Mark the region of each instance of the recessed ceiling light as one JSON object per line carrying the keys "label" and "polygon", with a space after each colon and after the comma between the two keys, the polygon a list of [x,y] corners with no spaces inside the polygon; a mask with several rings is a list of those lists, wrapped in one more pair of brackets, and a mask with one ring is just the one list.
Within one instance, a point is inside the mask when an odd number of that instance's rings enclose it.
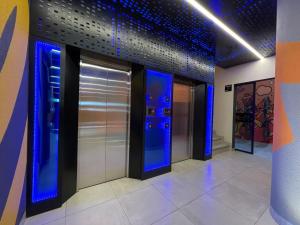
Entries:
{"label": "recessed ceiling light", "polygon": [[256,56],[260,59],[264,59],[264,56],[263,56],[248,43],[241,37],[224,23],[219,19],[215,16],[198,2],[195,0],[184,0],[187,2],[200,12],[202,14],[213,22],[219,27],[227,33],[245,47],[250,51]]}

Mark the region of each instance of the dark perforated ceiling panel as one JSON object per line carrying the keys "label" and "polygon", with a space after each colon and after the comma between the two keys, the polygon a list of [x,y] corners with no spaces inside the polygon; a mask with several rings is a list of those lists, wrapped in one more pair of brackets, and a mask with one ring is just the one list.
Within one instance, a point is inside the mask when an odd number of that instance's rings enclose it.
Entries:
{"label": "dark perforated ceiling panel", "polygon": [[[204,81],[213,82],[214,66],[214,50],[215,44],[211,24],[206,22],[200,17],[194,14],[187,7],[186,3],[177,4],[171,1],[147,1],[143,0],[136,2],[128,0],[119,1],[91,0],[33,0],[31,6],[31,31],[34,35],[47,38],[57,42],[69,44],[110,56],[145,65],[149,67],[168,72],[176,73],[187,76],[191,78]],[[194,38],[188,31],[192,29],[196,32],[198,30],[191,25],[183,27],[184,23],[188,24],[188,20],[196,20],[197,26],[201,34],[201,38]],[[183,10],[186,10],[187,15],[179,18],[173,15]],[[178,26],[182,26],[179,30]]]}
{"label": "dark perforated ceiling panel", "polygon": [[[277,0],[213,0],[210,7],[213,12],[248,42],[265,57],[275,55],[276,35],[276,22]],[[249,51],[231,38],[229,38],[222,32],[217,32],[217,43],[216,62],[219,66],[226,67],[234,66],[243,63],[255,60],[258,60]]]}
{"label": "dark perforated ceiling panel", "polygon": [[[257,59],[249,51],[217,28],[209,21],[202,16],[184,0],[45,0],[31,0],[31,31],[34,35],[47,38],[58,42],[65,43],[98,52],[102,54],[142,64],[165,71],[184,75],[198,80],[213,81],[214,63],[223,67],[228,67],[255,60]],[[276,20],[276,0],[198,0],[231,27],[263,55],[267,57],[275,54]]]}

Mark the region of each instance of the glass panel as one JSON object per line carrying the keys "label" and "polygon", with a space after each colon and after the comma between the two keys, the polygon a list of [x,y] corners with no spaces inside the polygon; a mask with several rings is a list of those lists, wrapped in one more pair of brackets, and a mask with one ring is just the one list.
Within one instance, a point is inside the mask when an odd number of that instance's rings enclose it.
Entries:
{"label": "glass panel", "polygon": [[247,152],[252,153],[253,131],[253,127],[254,105],[254,83],[250,83],[252,84],[248,84],[240,85],[236,86],[235,113],[235,149]]}
{"label": "glass panel", "polygon": [[254,148],[255,154],[262,156],[262,157],[271,158],[272,152],[273,130],[274,108],[274,78],[269,80],[265,80],[256,82],[256,94],[255,103],[256,107],[255,116],[254,144]]}
{"label": "glass panel", "polygon": [[147,70],[146,85],[146,110],[147,112],[145,126],[145,144],[144,167],[144,172],[149,171],[170,165],[171,161],[171,142],[171,109],[172,105],[171,101],[172,93],[173,80],[172,75],[168,74],[160,73],[155,71]]}
{"label": "glass panel", "polygon": [[32,202],[36,202],[57,197],[58,191],[58,145],[60,101],[60,48],[54,45],[41,42],[36,42],[35,47],[35,63],[34,86],[34,104],[33,133],[33,155],[32,198]]}

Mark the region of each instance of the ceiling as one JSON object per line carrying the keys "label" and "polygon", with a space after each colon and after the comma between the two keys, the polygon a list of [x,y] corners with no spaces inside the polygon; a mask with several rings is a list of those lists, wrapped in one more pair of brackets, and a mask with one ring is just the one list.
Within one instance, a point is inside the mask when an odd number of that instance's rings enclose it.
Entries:
{"label": "ceiling", "polygon": [[[123,8],[127,8],[132,13],[168,31],[178,38],[191,44],[196,49],[207,49],[215,54],[215,60],[217,65],[225,68],[256,60],[258,59],[246,49],[206,19],[190,6],[183,0],[162,0],[164,1],[152,0],[113,0]],[[226,24],[234,30],[265,57],[271,56],[275,54],[276,35],[276,18],[277,0],[197,0],[209,9]]]}
{"label": "ceiling", "polygon": [[[255,56],[217,27],[209,20],[204,17],[185,0],[31,0],[31,34],[38,37],[42,37],[60,43],[68,44],[73,46],[136,63],[142,64],[150,67],[204,81],[213,82],[213,74],[215,65],[225,68],[257,60]],[[197,0],[212,12],[247,41],[252,46],[265,57],[275,55],[276,35],[276,16],[277,0]]]}
{"label": "ceiling", "polygon": [[[265,57],[267,57],[275,55],[276,37],[276,22],[277,0],[213,0],[214,4],[210,7],[214,13],[226,23],[230,27],[234,30],[259,52]],[[224,34],[222,31],[217,32],[217,37],[216,60],[218,65],[226,68],[232,66],[252,61],[257,60],[249,51],[231,38]]]}

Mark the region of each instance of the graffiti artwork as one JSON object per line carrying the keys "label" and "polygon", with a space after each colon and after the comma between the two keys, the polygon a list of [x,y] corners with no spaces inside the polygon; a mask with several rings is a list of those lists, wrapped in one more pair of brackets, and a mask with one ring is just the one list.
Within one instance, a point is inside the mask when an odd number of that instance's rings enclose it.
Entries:
{"label": "graffiti artwork", "polygon": [[256,83],[256,88],[255,111],[255,121],[254,141],[258,142],[267,143],[272,143],[273,135],[273,130],[274,108],[274,81],[272,80],[266,80],[264,81],[260,81]]}
{"label": "graffiti artwork", "polygon": [[[269,79],[271,80],[266,80],[239,85],[236,87],[235,118],[235,138],[242,140],[247,140],[247,141],[252,139],[253,127],[254,125],[254,142],[267,143],[272,143],[273,135],[274,102],[274,79]],[[254,94],[254,89],[255,91],[255,97]]]}
{"label": "graffiti artwork", "polygon": [[253,111],[254,92],[253,90],[254,86],[251,82],[251,84],[248,84],[237,86],[236,91],[236,107],[235,111],[236,115],[235,133],[235,137],[242,140],[251,140],[252,136],[252,129]]}

